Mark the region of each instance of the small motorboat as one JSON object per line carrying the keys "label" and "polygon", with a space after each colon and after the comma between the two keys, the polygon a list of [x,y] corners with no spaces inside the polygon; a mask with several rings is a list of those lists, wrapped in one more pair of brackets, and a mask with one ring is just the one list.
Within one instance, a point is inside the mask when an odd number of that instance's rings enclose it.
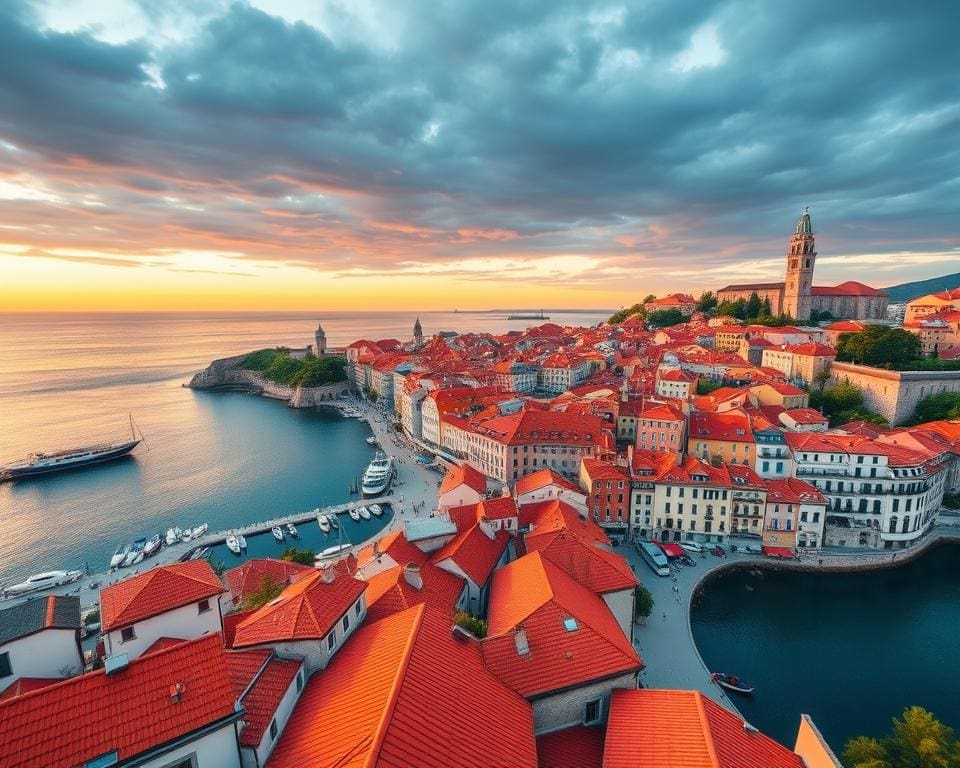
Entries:
{"label": "small motorboat", "polygon": [[192,529],[190,533],[190,538],[194,539],[198,538],[202,536],[207,532],[209,527],[207,523],[204,523]]}
{"label": "small motorboat", "polygon": [[110,561],[110,567],[111,569],[120,567],[129,551],[129,544],[124,546],[121,546],[116,549]]}
{"label": "small motorboat", "polygon": [[241,551],[238,539],[235,535],[228,535],[225,540],[225,544],[229,551],[234,554],[239,555]]}
{"label": "small motorboat", "polygon": [[296,526],[292,523],[288,523],[286,526],[286,530],[287,534],[294,538],[298,538],[299,535]]}
{"label": "small motorboat", "polygon": [[284,534],[282,530],[279,526],[274,526],[271,532],[276,541],[280,542],[284,542]]}
{"label": "small motorboat", "polygon": [[327,533],[330,531],[331,527],[330,521],[326,515],[321,515],[317,517],[318,524],[322,532]]}
{"label": "small motorboat", "polygon": [[246,537],[239,533],[236,537],[239,546],[241,550],[247,550],[247,544]]}
{"label": "small motorboat", "polygon": [[166,533],[165,541],[168,546],[172,546],[182,540],[183,532],[179,527],[170,527]]}
{"label": "small motorboat", "polygon": [[377,517],[381,516],[383,511],[382,507],[378,504],[371,504],[368,508],[371,513]]}
{"label": "small motorboat", "polygon": [[371,514],[369,510],[365,506],[361,506],[358,510],[360,517],[366,520],[371,519]]}
{"label": "small motorboat", "polygon": [[349,510],[349,516],[355,521],[360,521],[360,513],[357,508],[353,508]]}
{"label": "small motorboat", "polygon": [[744,680],[733,675],[718,672],[714,672],[711,676],[712,680],[717,684],[729,690],[745,695],[750,695],[754,693],[755,688]]}
{"label": "small motorboat", "polygon": [[143,553],[146,543],[146,538],[142,538],[135,541],[130,548],[122,564],[122,567],[129,567],[138,563],[143,560]]}
{"label": "small motorboat", "polygon": [[366,438],[366,440],[367,444],[373,446],[377,445],[377,441],[378,442],[376,437],[371,435]]}
{"label": "small motorboat", "polygon": [[159,552],[162,546],[162,540],[160,534],[156,534],[146,542],[143,552],[145,557],[150,557]]}
{"label": "small motorboat", "polygon": [[339,528],[338,518],[336,513],[332,513],[326,516],[332,528],[337,529]]}

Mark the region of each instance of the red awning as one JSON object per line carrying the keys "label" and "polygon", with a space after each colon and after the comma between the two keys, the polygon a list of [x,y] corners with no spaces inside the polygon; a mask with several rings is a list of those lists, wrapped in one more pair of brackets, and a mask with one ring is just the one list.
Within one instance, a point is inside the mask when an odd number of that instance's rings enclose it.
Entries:
{"label": "red awning", "polygon": [[793,549],[785,547],[767,546],[763,546],[762,549],[763,554],[773,557],[793,559],[795,557],[795,553]]}
{"label": "red awning", "polygon": [[658,545],[665,554],[669,557],[682,557],[687,553],[679,544],[673,543],[658,543]]}

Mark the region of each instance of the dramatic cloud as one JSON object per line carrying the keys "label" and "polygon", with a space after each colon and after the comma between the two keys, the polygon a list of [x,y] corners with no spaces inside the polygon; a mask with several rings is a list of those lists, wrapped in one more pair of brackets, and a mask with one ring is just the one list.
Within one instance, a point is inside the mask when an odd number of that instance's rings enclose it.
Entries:
{"label": "dramatic cloud", "polygon": [[217,271],[164,257],[170,252],[220,252],[232,275],[255,276],[242,262],[290,265],[344,278],[402,275],[426,279],[580,284],[614,303],[647,289],[715,287],[734,278],[773,278],[781,272],[786,238],[803,205],[811,205],[822,258],[820,280],[857,278],[881,285],[955,270],[960,234],[960,47],[956,43],[960,7],[952,2],[805,2],[657,0],[641,3],[479,0],[468,2],[233,3],[114,0],[91,4],[52,0],[44,4],[0,5],[0,240],[22,258],[65,258],[126,268],[138,262],[155,269]]}

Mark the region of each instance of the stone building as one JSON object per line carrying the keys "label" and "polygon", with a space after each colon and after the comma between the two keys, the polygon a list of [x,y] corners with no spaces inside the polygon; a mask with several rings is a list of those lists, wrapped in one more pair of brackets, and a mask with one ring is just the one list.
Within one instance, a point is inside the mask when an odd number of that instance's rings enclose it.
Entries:
{"label": "stone building", "polygon": [[813,311],[828,312],[835,318],[847,318],[881,320],[886,319],[887,295],[882,291],[855,281],[848,281],[835,286],[813,286],[812,282],[817,254],[809,211],[805,209],[796,226],[788,248],[785,282],[728,285],[716,292],[719,302],[747,299],[755,292],[761,301],[769,300],[772,315],[786,314],[805,322]]}
{"label": "stone building", "polygon": [[835,361],[831,366],[831,385],[847,381],[861,391],[867,408],[881,415],[892,425],[899,425],[911,418],[918,402],[927,397],[945,392],[960,392],[960,371],[895,371]]}

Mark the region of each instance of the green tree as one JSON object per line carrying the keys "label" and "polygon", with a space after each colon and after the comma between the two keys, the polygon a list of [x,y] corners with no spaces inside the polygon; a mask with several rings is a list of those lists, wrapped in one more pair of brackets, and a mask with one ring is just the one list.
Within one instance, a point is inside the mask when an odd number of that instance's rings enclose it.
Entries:
{"label": "green tree", "polygon": [[696,303],[696,311],[709,312],[713,310],[719,305],[716,297],[712,291],[704,291],[700,296]]}
{"label": "green tree", "polygon": [[756,291],[753,291],[750,295],[745,304],[744,309],[745,316],[748,318],[755,318],[760,314],[760,310],[762,306],[760,299]]}
{"label": "green tree", "polygon": [[615,325],[620,324],[630,317],[637,316],[643,321],[646,317],[646,310],[640,302],[627,308],[622,309],[611,316],[608,320],[610,324]]}
{"label": "green tree", "polygon": [[697,382],[696,393],[699,395],[706,395],[720,388],[723,384],[713,382],[706,378],[700,377]]}
{"label": "green tree", "polygon": [[936,719],[932,713],[920,707],[913,706],[906,708],[900,718],[893,718],[891,733],[879,740],[863,736],[850,740],[844,749],[843,761],[847,768],[960,768],[960,744],[957,740],[952,729]]}
{"label": "green tree", "polygon": [[635,614],[638,618],[646,619],[651,615],[654,608],[655,602],[651,593],[643,584],[638,584],[633,593]]}
{"label": "green tree", "polygon": [[285,549],[281,557],[284,560],[305,565],[313,566],[315,562],[317,555],[315,551],[306,548],[300,549],[294,547],[290,547]]}
{"label": "green tree", "polygon": [[652,328],[662,328],[679,324],[684,322],[685,318],[679,309],[675,308],[659,310],[650,312],[647,317],[647,323]]}
{"label": "green tree", "polygon": [[465,612],[458,612],[454,617],[454,623],[470,632],[479,639],[486,637],[488,629],[486,621]]}
{"label": "green tree", "polygon": [[93,624],[99,623],[101,615],[99,609],[94,609],[84,616],[83,623],[85,626],[89,626]]}
{"label": "green tree", "polygon": [[898,368],[922,357],[922,345],[916,335],[904,330],[881,325],[869,325],[862,331],[854,333],[845,333],[840,335],[837,346],[837,361],[848,362],[890,368]]}
{"label": "green tree", "polygon": [[841,382],[834,387],[817,389],[810,392],[809,399],[810,407],[821,410],[829,419],[831,426],[837,426],[851,421],[862,420],[881,425],[885,425],[886,421],[883,417],[866,409],[861,391],[848,382]]}
{"label": "green tree", "polygon": [[960,419],[960,392],[945,392],[927,397],[918,402],[915,409],[914,420],[918,423],[923,423],[938,420]]}
{"label": "green tree", "polygon": [[717,311],[717,316],[728,316],[740,319],[746,319],[745,311],[746,299],[739,298],[734,301],[724,300],[718,304]]}
{"label": "green tree", "polygon": [[759,315],[761,317],[772,317],[772,308],[770,299],[767,295],[763,300],[761,308]]}
{"label": "green tree", "polygon": [[282,593],[284,586],[269,576],[264,576],[261,580],[259,587],[253,592],[247,595],[241,602],[241,610],[254,610],[264,605],[277,597]]}

